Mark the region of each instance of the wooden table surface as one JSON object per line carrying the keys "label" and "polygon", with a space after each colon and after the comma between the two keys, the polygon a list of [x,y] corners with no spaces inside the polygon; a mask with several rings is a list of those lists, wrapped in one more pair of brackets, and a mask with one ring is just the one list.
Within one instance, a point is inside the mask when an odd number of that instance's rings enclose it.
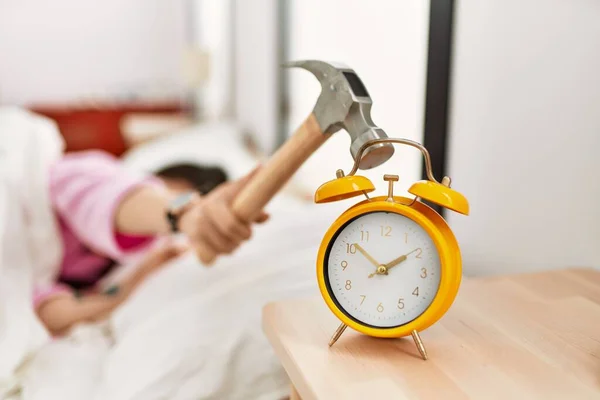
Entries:
{"label": "wooden table surface", "polygon": [[558,271],[494,278],[464,279],[455,304],[442,320],[421,334],[429,355],[429,361],[422,360],[411,338],[395,339],[371,339],[348,328],[333,348],[328,348],[328,342],[339,323],[321,299],[295,300],[269,304],[264,308],[263,327],[278,356],[302,399],[342,399],[393,400],[410,399],[600,399],[600,272],[588,269],[570,269]]}

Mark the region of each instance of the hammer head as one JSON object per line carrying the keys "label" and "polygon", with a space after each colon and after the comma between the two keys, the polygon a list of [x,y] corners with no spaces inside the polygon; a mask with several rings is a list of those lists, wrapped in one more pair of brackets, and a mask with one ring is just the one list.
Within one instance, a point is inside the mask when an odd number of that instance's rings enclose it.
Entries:
{"label": "hammer head", "polygon": [[[375,125],[371,118],[370,112],[372,104],[372,100],[362,82],[354,70],[342,64],[313,60],[303,60],[284,64],[285,67],[299,67],[307,70],[314,74],[321,84],[321,93],[313,110],[315,116],[323,133],[333,133],[343,128],[347,131],[351,138],[350,152],[355,161],[359,150],[363,144],[372,139],[379,139],[388,137],[384,131]],[[394,149],[393,144],[377,144],[364,151],[358,165],[360,169],[369,169],[381,165],[393,155]]]}

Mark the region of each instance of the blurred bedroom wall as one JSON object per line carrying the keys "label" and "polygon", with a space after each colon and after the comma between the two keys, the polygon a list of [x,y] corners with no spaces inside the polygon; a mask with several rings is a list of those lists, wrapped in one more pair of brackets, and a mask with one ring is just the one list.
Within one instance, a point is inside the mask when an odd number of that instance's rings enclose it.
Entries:
{"label": "blurred bedroom wall", "polygon": [[[215,0],[134,0],[126,2],[110,0],[100,3],[89,0],[21,1],[0,0],[0,104],[41,104],[142,100],[179,97],[194,101],[197,115],[206,120],[233,120],[242,131],[251,135],[261,151],[268,155],[296,128],[312,109],[319,93],[319,83],[307,72],[299,69],[281,72],[282,61],[306,58],[343,62],[353,67],[364,81],[374,101],[372,113],[375,122],[391,135],[421,140],[423,116],[429,2],[380,0],[377,7],[359,0],[339,1]],[[333,137],[300,172],[298,182],[312,190],[325,180],[333,177],[337,168],[349,169],[351,165],[347,135],[342,133]],[[405,188],[420,175],[421,160],[415,150],[402,149],[386,168],[367,173],[382,187],[381,175],[385,172],[401,174],[400,188]]]}
{"label": "blurred bedroom wall", "polygon": [[281,3],[276,0],[233,0],[234,65],[235,105],[235,117],[237,122],[246,132],[251,133],[260,149],[266,153],[272,152],[278,144],[278,137],[280,133],[281,103],[281,83],[279,79],[280,64],[283,60],[280,53],[280,49],[288,44],[284,42],[283,32],[286,28],[280,20]]}
{"label": "blurred bedroom wall", "polygon": [[600,167],[600,51],[600,2],[591,0],[495,0],[491,1],[466,0],[457,2],[450,136],[449,173],[454,179],[454,186],[470,199],[471,215],[467,217],[449,213],[449,221],[461,242],[465,271],[470,275],[510,273],[579,266],[600,267],[600,184],[596,175]]}
{"label": "blurred bedroom wall", "polygon": [[127,1],[109,0],[98,2],[87,0],[58,0],[54,1],[26,0],[18,1],[0,0],[0,104],[19,104],[68,102],[106,98],[117,98],[128,99],[139,97],[158,98],[181,96],[184,83],[181,71],[182,57],[186,44],[186,25],[183,1],[143,0],[131,0]]}
{"label": "blurred bedroom wall", "polygon": [[[374,122],[392,137],[402,137],[421,141],[423,129],[429,18],[429,1],[410,0],[406,1],[380,0],[375,3],[358,0],[292,0],[287,2],[289,9],[289,47],[287,51],[289,59],[318,59],[342,62],[354,68],[368,90],[373,101],[372,114]],[[301,170],[308,186],[317,187],[326,180],[335,178],[335,170],[340,168],[347,172],[352,166],[353,161],[349,152],[350,139],[347,134],[340,132],[332,137]],[[290,96],[288,133],[298,126],[312,108],[320,90],[319,84],[309,72],[297,69],[287,71]],[[384,173],[400,175],[399,194],[421,176],[421,155],[414,149],[404,146],[398,148],[395,156],[385,165],[374,170],[360,172],[372,179],[379,193],[385,193],[385,187],[382,177]]]}

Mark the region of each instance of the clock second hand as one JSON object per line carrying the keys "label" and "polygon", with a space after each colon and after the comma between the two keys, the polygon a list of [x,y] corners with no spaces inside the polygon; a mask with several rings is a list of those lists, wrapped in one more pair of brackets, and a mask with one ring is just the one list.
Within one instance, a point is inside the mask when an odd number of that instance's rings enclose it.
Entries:
{"label": "clock second hand", "polygon": [[390,269],[405,261],[409,255],[418,250],[420,248],[417,248],[399,257],[384,265],[383,266],[382,271],[381,273],[379,268],[373,273],[371,273],[367,278],[371,278],[376,275],[386,275]]}

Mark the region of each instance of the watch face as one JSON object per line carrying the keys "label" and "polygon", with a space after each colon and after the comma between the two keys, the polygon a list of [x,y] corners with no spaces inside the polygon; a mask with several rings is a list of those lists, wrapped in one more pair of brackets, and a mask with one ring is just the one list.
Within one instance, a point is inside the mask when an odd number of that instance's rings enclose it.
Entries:
{"label": "watch face", "polygon": [[195,192],[190,192],[178,196],[171,202],[170,207],[172,211],[176,212],[185,206],[194,198],[195,194]]}
{"label": "watch face", "polygon": [[340,309],[349,317],[365,325],[380,328],[389,328],[401,326],[413,320],[423,313],[431,304],[439,288],[441,271],[440,258],[436,247],[431,238],[421,226],[412,220],[402,215],[389,212],[370,212],[355,218],[347,223],[334,235],[325,255],[325,277],[328,291]]}

